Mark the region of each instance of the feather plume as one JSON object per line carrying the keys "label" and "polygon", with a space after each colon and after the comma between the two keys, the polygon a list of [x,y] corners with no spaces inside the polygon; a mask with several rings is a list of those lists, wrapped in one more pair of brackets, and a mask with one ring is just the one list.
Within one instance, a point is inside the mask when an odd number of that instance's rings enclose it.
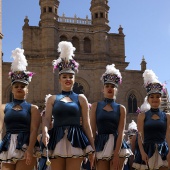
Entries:
{"label": "feather plume", "polygon": [[146,86],[151,83],[160,83],[158,80],[158,78],[155,73],[151,70],[145,70],[145,72],[143,74],[144,81],[144,85]]}
{"label": "feather plume", "polygon": [[49,94],[47,96],[46,94],[45,101],[45,106],[47,102],[47,101],[50,96],[51,96],[53,95]]}
{"label": "feather plume", "polygon": [[137,130],[137,125],[133,119],[131,123],[129,123],[128,130],[128,131],[131,130]]}
{"label": "feather plume", "polygon": [[147,100],[148,98],[148,96],[146,96],[144,100],[144,102],[141,106],[140,109],[141,112],[145,112],[149,110],[150,110],[151,107]]}
{"label": "feather plume", "polygon": [[24,50],[19,48],[16,48],[16,49],[12,51],[12,56],[14,60],[11,65],[11,70],[12,72],[19,71],[24,71],[26,70],[26,66],[28,66],[28,65],[27,61],[24,55]]}
{"label": "feather plume", "polygon": [[122,77],[120,72],[118,68],[117,70],[115,67],[115,64],[111,64],[113,65],[108,65],[106,66],[106,70],[105,74],[114,74],[117,75],[121,80]]}
{"label": "feather plume", "polygon": [[71,57],[74,57],[74,51],[76,50],[75,46],[74,48],[71,42],[63,41],[59,43],[58,46],[58,52],[60,52],[60,58],[66,61],[70,61],[69,60],[74,58]]}

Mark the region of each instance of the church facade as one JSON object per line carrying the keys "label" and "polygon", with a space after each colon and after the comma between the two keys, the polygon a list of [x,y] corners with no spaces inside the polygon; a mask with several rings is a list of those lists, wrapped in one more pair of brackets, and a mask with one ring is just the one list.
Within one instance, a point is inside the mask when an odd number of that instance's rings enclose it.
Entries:
{"label": "church facade", "polygon": [[[28,66],[27,70],[35,73],[29,86],[29,90],[28,101],[37,105],[42,108],[44,104],[44,99],[47,94],[55,94],[59,92],[60,88],[58,80],[58,72],[53,73],[52,61],[58,58],[59,54],[57,51],[59,41],[71,41],[76,49],[75,54],[75,60],[80,64],[78,73],[76,76],[76,82],[73,90],[78,93],[84,93],[88,99],[89,103],[92,103],[103,99],[102,88],[102,83],[100,78],[105,71],[106,65],[114,63],[120,71],[122,75],[122,83],[119,87],[116,101],[127,107],[127,122],[131,122],[131,118],[136,120],[137,115],[136,113],[137,107],[141,105],[146,95],[146,92],[143,86],[143,80],[142,75],[146,67],[146,63],[143,57],[140,70],[130,70],[126,69],[129,64],[126,60],[125,51],[125,36],[123,32],[123,29],[120,25],[117,33],[109,33],[110,29],[108,17],[109,9],[108,0],[91,0],[91,5],[90,9],[91,15],[91,20],[87,17],[83,19],[75,17],[67,17],[63,14],[62,16],[58,16],[59,0],[40,0],[39,3],[41,11],[40,17],[39,26],[30,26],[28,17],[24,18],[23,31],[23,41],[22,43],[25,55],[28,61]],[[3,62],[2,65],[2,102],[5,103],[13,99],[12,98],[10,80],[6,77],[10,69],[11,63]]]}

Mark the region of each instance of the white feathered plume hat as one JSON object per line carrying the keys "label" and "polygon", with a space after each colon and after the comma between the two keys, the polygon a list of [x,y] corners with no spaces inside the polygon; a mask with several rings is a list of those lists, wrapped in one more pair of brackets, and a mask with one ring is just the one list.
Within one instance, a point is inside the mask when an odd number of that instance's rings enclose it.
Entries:
{"label": "white feathered plume hat", "polygon": [[144,74],[143,72],[144,84],[145,89],[146,87],[147,95],[149,95],[154,93],[158,93],[162,94],[165,89],[164,90],[164,85],[163,85],[159,82],[158,78],[155,73],[151,70],[145,70]]}
{"label": "white feathered plume hat", "polygon": [[131,136],[136,134],[138,130],[137,129],[137,125],[135,121],[133,119],[131,123],[129,123],[127,133],[128,136]]}
{"label": "white feathered plume hat", "polygon": [[16,49],[12,51],[12,56],[14,60],[13,61],[11,65],[11,71],[9,72],[9,76],[11,79],[11,85],[12,85],[16,82],[21,82],[25,84],[29,84],[31,81],[32,77],[34,74],[33,72],[27,71],[26,72],[26,68],[28,65],[27,61],[24,54],[24,49],[16,48]]}
{"label": "white feathered plume hat", "polygon": [[139,109],[135,112],[139,113],[146,112],[149,110],[150,110],[151,107],[150,104],[149,105],[147,98],[148,100],[148,96],[147,95],[144,99],[144,101],[140,108],[137,108]]}
{"label": "white feathered plume hat", "polygon": [[117,88],[119,83],[120,84],[122,80],[122,78],[121,74],[119,70],[115,68],[115,64],[111,64],[113,65],[108,65],[106,66],[106,70],[104,74],[102,75],[101,79],[104,85],[105,84],[114,84]]}
{"label": "white feathered plume hat", "polygon": [[78,71],[79,64],[73,59],[74,55],[74,51],[76,50],[75,46],[74,48],[71,42],[63,41],[58,44],[58,52],[60,52],[60,55],[58,59],[57,60],[53,60],[52,65],[53,63],[54,69],[54,70],[58,68],[59,70],[59,74],[66,73],[76,74],[75,73],[75,71]]}

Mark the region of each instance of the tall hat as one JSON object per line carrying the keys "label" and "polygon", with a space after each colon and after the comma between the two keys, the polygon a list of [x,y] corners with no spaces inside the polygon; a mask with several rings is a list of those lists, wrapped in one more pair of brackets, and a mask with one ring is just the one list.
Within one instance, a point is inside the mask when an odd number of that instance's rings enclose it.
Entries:
{"label": "tall hat", "polygon": [[146,87],[147,95],[155,93],[160,93],[161,95],[164,90],[164,86],[159,82],[158,78],[155,73],[151,70],[145,70],[144,74],[143,72],[144,84],[145,89]]}
{"label": "tall hat", "polygon": [[135,112],[139,113],[146,112],[149,110],[150,110],[151,107],[150,104],[149,105],[147,98],[148,100],[148,96],[146,96],[143,103],[140,108],[137,108],[139,109]]}
{"label": "tall hat", "polygon": [[129,123],[127,133],[128,136],[131,136],[136,134],[138,130],[137,129],[137,125],[135,121],[133,119],[131,123]]}
{"label": "tall hat", "polygon": [[58,44],[58,52],[60,52],[60,55],[58,59],[57,60],[53,60],[52,65],[53,63],[54,69],[54,71],[57,67],[59,70],[59,74],[66,73],[76,74],[75,73],[75,71],[78,71],[78,68],[79,64],[71,57],[74,57],[75,46],[74,48],[71,42],[63,41]]}
{"label": "tall hat", "polygon": [[109,84],[107,83],[114,84],[117,88],[119,83],[120,84],[122,80],[122,78],[121,74],[119,70],[115,68],[115,64],[111,64],[113,65],[108,65],[106,66],[106,70],[104,74],[102,75],[101,79],[104,85],[105,84]]}
{"label": "tall hat", "polygon": [[21,82],[25,84],[29,84],[29,82],[31,82],[32,77],[34,73],[29,71],[26,71],[26,66],[28,66],[27,60],[26,59],[24,55],[24,50],[19,48],[16,48],[16,49],[12,51],[12,56],[14,60],[13,61],[11,65],[11,72],[9,72],[9,76],[11,79],[11,85],[12,85],[16,82]]}

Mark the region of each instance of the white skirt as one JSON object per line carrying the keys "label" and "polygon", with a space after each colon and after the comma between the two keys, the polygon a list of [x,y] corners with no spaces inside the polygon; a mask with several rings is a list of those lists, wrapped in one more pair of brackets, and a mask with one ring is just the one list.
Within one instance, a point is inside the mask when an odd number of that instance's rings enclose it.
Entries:
{"label": "white skirt", "polygon": [[[93,148],[89,145],[84,149],[82,149],[77,147],[73,147],[70,142],[67,138],[68,130],[65,130],[65,132],[64,136],[56,145],[56,146],[54,150],[48,150],[48,156],[51,158],[63,157],[64,158],[73,158],[84,157],[93,152],[94,152]],[[47,156],[47,153],[45,147],[43,150],[43,156]]]}
{"label": "white skirt", "polygon": [[166,159],[165,161],[163,160],[162,160],[161,156],[158,151],[157,148],[156,150],[152,157],[150,158],[149,159],[148,163],[149,167],[147,165],[141,164],[133,163],[132,167],[138,170],[145,170],[149,168],[150,170],[160,169],[158,168],[163,167],[168,167],[168,163]]}
{"label": "white skirt", "polygon": [[[22,149],[20,150],[16,149],[17,143],[17,138],[18,134],[11,134],[11,137],[9,146],[8,151],[4,151],[1,153],[0,154],[0,158],[1,162],[8,163],[12,163],[14,164],[18,161],[16,160],[21,160],[25,159],[24,156],[25,152],[27,149],[27,145],[23,145]],[[34,155],[35,156],[39,155],[39,148],[35,148]]]}
{"label": "white skirt", "polygon": [[[97,152],[96,151],[96,156],[97,160],[111,160],[114,154],[114,138],[113,134],[109,134],[109,138],[104,147],[103,151]],[[123,148],[120,150],[119,157],[129,157],[129,156],[134,154],[132,152],[131,149],[125,149],[127,148],[123,149]]]}

